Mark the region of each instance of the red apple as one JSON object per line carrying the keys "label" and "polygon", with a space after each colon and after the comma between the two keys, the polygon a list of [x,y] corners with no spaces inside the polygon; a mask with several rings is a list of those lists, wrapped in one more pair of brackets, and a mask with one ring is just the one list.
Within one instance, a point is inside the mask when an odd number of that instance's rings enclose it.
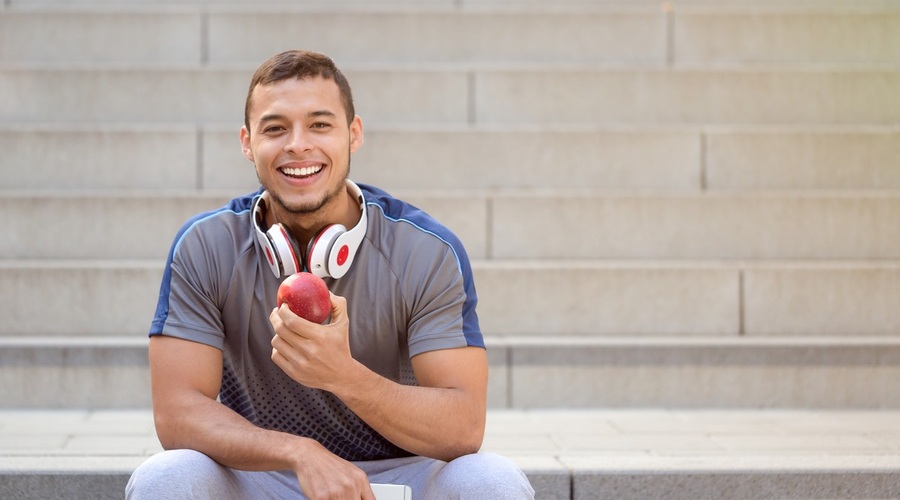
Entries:
{"label": "red apple", "polygon": [[326,320],[330,314],[331,310],[330,293],[323,279],[308,272],[300,272],[290,276],[282,282],[277,291],[277,304],[279,308],[285,302],[292,312],[309,321],[320,324]]}

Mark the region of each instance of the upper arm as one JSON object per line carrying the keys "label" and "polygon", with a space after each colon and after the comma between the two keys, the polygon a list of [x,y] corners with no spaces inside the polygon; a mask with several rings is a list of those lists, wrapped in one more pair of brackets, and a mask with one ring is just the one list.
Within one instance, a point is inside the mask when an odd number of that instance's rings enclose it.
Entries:
{"label": "upper arm", "polygon": [[436,350],[423,353],[412,358],[412,366],[420,387],[426,387],[452,390],[455,394],[453,398],[457,403],[450,414],[446,415],[459,423],[464,423],[462,428],[466,434],[459,434],[455,437],[466,442],[469,436],[471,440],[465,451],[459,453],[470,453],[479,448],[483,440],[486,422],[488,365],[485,348],[468,346],[459,348]]}
{"label": "upper arm", "polygon": [[162,335],[150,337],[149,350],[150,372],[154,414],[157,421],[158,432],[163,433],[166,425],[186,414],[184,410],[185,406],[194,406],[191,401],[199,397],[216,400],[220,388],[222,376],[222,353],[219,349],[204,344]]}
{"label": "upper arm", "polygon": [[485,348],[469,346],[451,349],[443,349],[426,352],[413,357],[411,363],[419,385],[425,387],[456,389],[462,390],[474,400],[484,406],[486,398],[488,371],[487,358]]}

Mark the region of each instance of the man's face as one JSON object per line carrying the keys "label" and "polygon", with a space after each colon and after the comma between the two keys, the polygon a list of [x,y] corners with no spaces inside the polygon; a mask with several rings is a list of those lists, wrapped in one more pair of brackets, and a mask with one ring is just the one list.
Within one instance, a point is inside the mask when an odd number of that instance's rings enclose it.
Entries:
{"label": "man's face", "polygon": [[317,78],[289,79],[255,87],[251,95],[251,105],[248,116],[250,130],[243,128],[241,132],[242,148],[245,156],[255,164],[259,180],[279,209],[295,214],[311,214],[328,205],[345,191],[345,180],[349,173],[350,156],[362,144],[362,125],[357,116],[348,126],[338,87],[331,79]]}

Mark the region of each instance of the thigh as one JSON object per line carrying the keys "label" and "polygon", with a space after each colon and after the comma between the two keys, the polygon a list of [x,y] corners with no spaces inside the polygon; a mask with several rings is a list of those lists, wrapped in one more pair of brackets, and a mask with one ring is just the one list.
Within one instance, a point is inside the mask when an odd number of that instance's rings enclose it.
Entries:
{"label": "thigh", "polygon": [[152,456],[134,471],[126,487],[126,498],[130,500],[161,499],[211,499],[234,498],[267,498],[278,499],[282,498],[303,499],[297,480],[292,472],[257,472],[239,471],[222,466],[204,454],[191,450],[168,450]]}
{"label": "thigh", "polygon": [[368,475],[371,482],[376,483],[403,484],[411,486],[414,500],[465,499],[479,500],[498,499],[505,500],[534,499],[534,492],[525,474],[514,464],[504,457],[490,453],[477,453],[461,457],[448,463],[438,460],[421,457],[415,457],[369,462],[357,463]]}
{"label": "thigh", "polygon": [[534,498],[534,491],[524,473],[510,460],[495,453],[476,453],[460,457],[446,464],[432,480],[424,491],[424,498],[445,499],[514,500]]}

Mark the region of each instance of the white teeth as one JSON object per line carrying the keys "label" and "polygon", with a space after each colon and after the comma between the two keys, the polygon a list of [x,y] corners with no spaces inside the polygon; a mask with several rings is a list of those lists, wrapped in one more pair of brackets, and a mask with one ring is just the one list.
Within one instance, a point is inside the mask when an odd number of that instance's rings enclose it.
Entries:
{"label": "white teeth", "polygon": [[322,165],[316,165],[316,166],[300,168],[282,168],[282,171],[286,174],[292,176],[307,176],[312,175],[319,172],[323,168]]}

